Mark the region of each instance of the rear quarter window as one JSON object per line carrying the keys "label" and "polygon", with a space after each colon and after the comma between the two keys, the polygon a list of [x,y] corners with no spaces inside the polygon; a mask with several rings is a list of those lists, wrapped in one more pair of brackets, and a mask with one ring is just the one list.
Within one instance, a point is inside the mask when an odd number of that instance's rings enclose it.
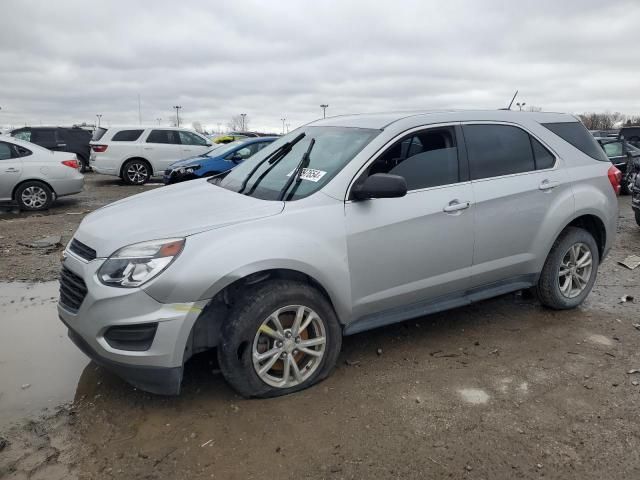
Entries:
{"label": "rear quarter window", "polygon": [[561,122],[559,123],[543,123],[542,125],[549,130],[582,152],[592,158],[599,161],[608,162],[609,160],[601,147],[581,122]]}
{"label": "rear quarter window", "polygon": [[100,128],[96,128],[93,133],[92,138],[93,141],[99,141],[104,135],[107,131],[107,129],[106,128],[102,128],[98,127]]}
{"label": "rear quarter window", "polygon": [[133,130],[122,130],[114,134],[111,141],[115,141],[130,142],[135,141],[139,139],[144,130],[142,129],[137,129]]}

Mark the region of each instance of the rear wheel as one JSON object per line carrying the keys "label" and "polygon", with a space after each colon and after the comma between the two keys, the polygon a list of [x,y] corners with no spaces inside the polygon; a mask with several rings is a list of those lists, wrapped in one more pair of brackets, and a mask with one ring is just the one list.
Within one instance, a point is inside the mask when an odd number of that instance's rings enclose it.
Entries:
{"label": "rear wheel", "polygon": [[232,310],[222,330],[222,343],[218,349],[219,361],[223,375],[236,391],[247,397],[274,397],[304,389],[327,377],[336,364],[341,346],[341,330],[332,307],[322,294],[309,285],[283,280],[262,282],[243,296]]}
{"label": "rear wheel", "polygon": [[124,182],[130,185],[141,185],[146,183],[151,176],[151,173],[149,165],[146,161],[139,159],[134,159],[132,160],[128,160],[124,165],[122,169],[122,178]]}
{"label": "rear wheel", "polygon": [[637,174],[633,169],[633,164],[627,166],[627,172],[623,178],[621,186],[621,193],[627,195],[633,192],[635,182]]}
{"label": "rear wheel", "polygon": [[53,193],[49,186],[40,181],[27,181],[19,186],[15,193],[15,200],[21,210],[30,211],[36,211],[48,209],[53,201],[54,197]]}
{"label": "rear wheel", "polygon": [[592,235],[584,229],[573,227],[568,227],[562,233],[554,244],[545,262],[537,287],[538,296],[542,304],[552,309],[568,309],[573,308],[581,304],[590,292],[595,282],[599,260],[599,253],[597,245]]}

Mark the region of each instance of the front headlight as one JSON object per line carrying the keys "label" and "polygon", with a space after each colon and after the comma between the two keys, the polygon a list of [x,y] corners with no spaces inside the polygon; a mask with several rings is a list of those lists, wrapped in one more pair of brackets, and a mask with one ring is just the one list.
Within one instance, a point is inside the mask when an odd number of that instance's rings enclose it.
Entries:
{"label": "front headlight", "polygon": [[200,168],[200,165],[190,165],[192,166],[180,167],[175,170],[180,174],[188,174],[192,173]]}
{"label": "front headlight", "polygon": [[149,241],[123,247],[110,256],[99,269],[97,274],[100,281],[104,284],[109,286],[129,288],[138,287],[156,276],[169,266],[182,250],[185,242],[185,238],[168,239]]}

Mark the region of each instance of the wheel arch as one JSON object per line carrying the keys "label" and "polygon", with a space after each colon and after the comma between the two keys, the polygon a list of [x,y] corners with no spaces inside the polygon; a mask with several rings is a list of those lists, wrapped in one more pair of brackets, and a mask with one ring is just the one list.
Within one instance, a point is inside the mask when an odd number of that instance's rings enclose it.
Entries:
{"label": "wheel arch", "polygon": [[150,172],[150,177],[153,177],[154,173],[154,170],[152,165],[150,161],[143,157],[137,156],[133,156],[122,161],[119,171],[119,177],[123,179],[125,165],[130,161],[134,160],[138,160],[142,161],[148,165]]}
{"label": "wheel arch", "polygon": [[12,200],[16,201],[16,194],[20,186],[28,182],[37,182],[41,183],[45,185],[50,189],[54,196],[53,200],[57,199],[57,194],[55,190],[50,183],[45,180],[41,178],[30,178],[19,181],[13,188],[11,196]]}
{"label": "wheel arch", "polygon": [[312,276],[299,270],[287,268],[268,268],[250,273],[231,281],[216,293],[197,318],[191,330],[185,350],[185,361],[194,354],[216,347],[220,342],[220,331],[234,303],[241,300],[244,291],[254,285],[270,280],[279,279],[305,283],[314,287],[325,297],[333,309],[341,324],[340,316],[336,310],[336,306],[329,293],[322,283]]}

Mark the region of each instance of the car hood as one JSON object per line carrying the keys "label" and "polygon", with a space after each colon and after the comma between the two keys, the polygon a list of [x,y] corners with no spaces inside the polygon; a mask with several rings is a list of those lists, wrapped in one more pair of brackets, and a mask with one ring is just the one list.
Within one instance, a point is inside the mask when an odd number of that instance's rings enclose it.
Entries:
{"label": "car hood", "polygon": [[217,159],[219,157],[213,156],[204,155],[195,156],[191,157],[171,163],[169,166],[171,169],[183,166],[193,165],[200,164],[204,162]]}
{"label": "car hood", "polygon": [[107,257],[123,246],[150,240],[186,236],[237,223],[254,220],[281,213],[284,207],[284,202],[262,200],[236,193],[216,186],[203,179],[159,188],[112,203],[93,212],[85,217],[74,236],[81,242],[95,249],[98,257]]}

